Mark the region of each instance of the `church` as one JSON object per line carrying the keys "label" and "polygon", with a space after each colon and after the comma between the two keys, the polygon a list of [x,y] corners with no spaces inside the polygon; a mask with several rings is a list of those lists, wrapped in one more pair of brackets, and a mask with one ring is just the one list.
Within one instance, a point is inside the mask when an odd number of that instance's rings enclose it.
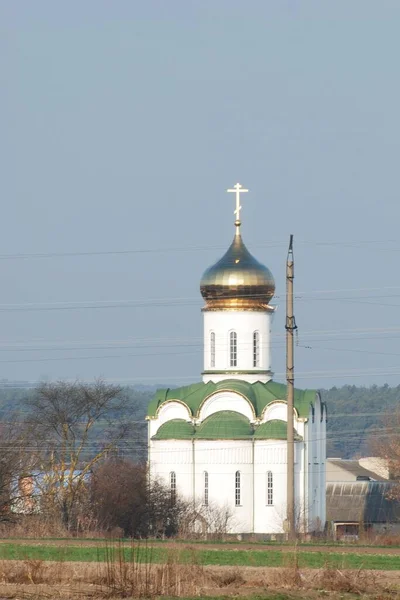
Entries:
{"label": "church", "polygon": [[[274,382],[271,361],[271,329],[275,307],[270,304],[276,290],[272,273],[249,252],[241,237],[240,194],[248,191],[237,184],[230,192],[236,193],[235,228],[233,241],[223,257],[205,271],[200,281],[200,291],[204,301],[204,368],[201,381],[184,387],[158,390],[148,406],[148,455],[150,476],[161,480],[170,487],[172,499],[178,494],[196,505],[225,507],[231,516],[228,533],[239,534],[282,534],[286,529],[287,467],[287,423],[286,384]],[[325,525],[326,407],[317,391],[296,389],[294,395],[294,487],[296,529],[303,533],[321,531]]]}

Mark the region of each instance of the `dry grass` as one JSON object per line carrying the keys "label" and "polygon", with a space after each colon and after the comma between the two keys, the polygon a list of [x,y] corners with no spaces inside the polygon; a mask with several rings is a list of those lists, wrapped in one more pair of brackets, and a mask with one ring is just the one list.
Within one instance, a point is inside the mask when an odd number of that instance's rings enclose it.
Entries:
{"label": "dry grass", "polygon": [[374,545],[381,546],[389,546],[387,547],[396,546],[400,546],[400,534],[388,533],[384,533],[386,534],[381,534],[373,536],[370,535],[367,539]]}
{"label": "dry grass", "polygon": [[15,521],[11,522],[0,522],[0,538],[35,538],[52,537],[56,538],[65,537],[72,537],[72,533],[67,531],[65,527],[61,524],[59,519],[44,518],[38,515],[32,515],[30,516],[16,517]]}
{"label": "dry grass", "polygon": [[318,570],[309,583],[315,588],[326,591],[333,591],[345,593],[350,593],[358,595],[364,594],[376,590],[377,582],[375,574],[371,571],[362,570],[352,571],[343,571],[328,567]]}
{"label": "dry grass", "polygon": [[[336,593],[357,595],[363,597],[378,597],[382,600],[391,600],[399,597],[394,585],[390,585],[374,573],[367,571],[342,571],[338,569],[300,570],[296,565],[282,568],[268,568],[244,567],[232,569],[231,567],[203,567],[197,564],[180,565],[172,554],[163,565],[128,563],[124,558],[103,563],[56,563],[37,561],[0,561],[0,596],[13,597],[39,594],[42,598],[47,597],[74,598],[79,597],[107,598],[148,598],[162,596],[188,597],[200,596],[265,594],[269,592],[294,592],[307,594],[313,591],[321,596]],[[396,579],[400,583],[400,575]]]}
{"label": "dry grass", "polygon": [[153,598],[163,596],[175,597],[256,595],[267,597],[269,593],[279,592],[303,598],[328,596],[332,599],[350,594],[377,600],[392,600],[400,596],[394,589],[400,590],[400,573],[394,571],[387,575],[363,570],[354,571],[329,568],[316,569],[302,569],[298,567],[297,554],[288,558],[283,568],[201,566],[195,549],[187,549],[190,554],[188,564],[179,563],[179,553],[171,549],[164,564],[139,562],[141,547],[132,545],[127,553],[126,546],[109,544],[107,548],[106,561],[99,563],[58,562],[35,560],[11,561],[0,561],[0,598],[55,598],[64,599],[89,598],[101,600],[124,598]]}

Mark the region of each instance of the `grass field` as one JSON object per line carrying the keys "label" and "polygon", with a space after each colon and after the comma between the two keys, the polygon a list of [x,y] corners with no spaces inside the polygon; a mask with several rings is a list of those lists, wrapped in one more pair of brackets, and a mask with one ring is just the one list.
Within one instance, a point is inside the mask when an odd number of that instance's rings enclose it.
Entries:
{"label": "grass field", "polygon": [[[121,549],[125,560],[140,563],[164,563],[173,555],[178,563],[185,564],[193,562],[204,565],[271,567],[283,567],[293,563],[296,558],[299,568],[317,568],[328,567],[344,569],[391,570],[400,570],[400,554],[379,554],[379,550],[372,554],[357,554],[357,548],[352,552],[342,553],[338,552],[316,551],[311,552],[301,548],[291,552],[272,549],[260,550],[229,549],[225,547],[213,549],[202,549],[200,545],[189,548],[182,548],[178,546],[172,549],[160,546],[154,547],[143,544]],[[0,560],[33,560],[73,562],[99,562],[107,560],[116,550],[113,546],[104,544],[95,546],[77,545],[33,545],[25,542],[17,543],[13,542],[0,544]]]}

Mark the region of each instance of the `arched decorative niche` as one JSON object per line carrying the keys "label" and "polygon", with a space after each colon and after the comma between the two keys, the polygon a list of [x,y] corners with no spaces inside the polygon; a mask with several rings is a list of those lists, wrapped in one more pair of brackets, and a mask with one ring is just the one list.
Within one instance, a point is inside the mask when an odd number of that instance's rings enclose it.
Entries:
{"label": "arched decorative niche", "polygon": [[164,403],[160,406],[156,414],[157,422],[158,427],[159,427],[166,422],[175,419],[182,419],[187,421],[191,421],[192,419],[190,411],[186,404],[180,401],[176,400],[172,400]]}
{"label": "arched decorative niche", "polygon": [[198,421],[200,422],[216,412],[225,411],[233,411],[241,414],[248,418],[251,423],[255,420],[255,414],[253,405],[243,396],[235,392],[227,391],[220,391],[205,399],[199,410]]}
{"label": "arched decorative niche", "polygon": [[[278,400],[270,403],[265,407],[261,418],[261,422],[266,422],[270,420],[280,420],[287,421],[287,407],[286,402]],[[294,409],[294,423],[297,430],[297,424],[298,416],[297,411],[298,410]]]}

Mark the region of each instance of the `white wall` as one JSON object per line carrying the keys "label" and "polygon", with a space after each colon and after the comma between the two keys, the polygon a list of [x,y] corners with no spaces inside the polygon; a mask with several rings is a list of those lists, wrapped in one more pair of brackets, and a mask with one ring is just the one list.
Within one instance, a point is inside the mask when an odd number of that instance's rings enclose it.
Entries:
{"label": "white wall", "polygon": [[326,423],[327,415],[325,406],[323,407],[319,394],[317,394],[319,403],[322,411],[322,419],[320,423],[319,432],[320,448],[319,452],[320,460],[320,478],[319,482],[320,490],[320,513],[318,516],[320,520],[320,525],[322,530],[324,529],[326,521]]}
{"label": "white wall", "polygon": [[[204,502],[204,472],[208,471],[209,504],[228,509],[232,516],[229,524],[231,533],[283,533],[283,522],[286,517],[286,476],[287,462],[286,443],[281,441],[211,440],[181,441],[174,440],[166,441],[150,441],[151,477],[163,480],[166,485],[170,485],[170,474],[173,470],[176,474],[177,492],[190,501],[195,500],[196,504]],[[295,460],[295,488],[296,508],[303,503],[302,481],[304,464],[303,457],[303,443],[296,443]],[[269,506],[266,502],[267,487],[266,482],[266,471],[273,471],[273,505]],[[241,475],[241,499],[240,506],[235,505],[235,475],[238,470]]]}
{"label": "white wall", "polygon": [[[229,370],[233,373],[240,371],[253,371],[255,374],[241,374],[240,379],[252,382],[259,381],[266,382],[271,379],[270,373],[271,368],[270,333],[272,312],[262,311],[210,311],[204,310],[204,371],[222,371]],[[230,367],[229,334],[234,330],[237,334],[237,367]],[[260,337],[260,367],[253,367],[253,331],[259,331]],[[206,373],[203,377],[204,382],[211,381],[216,382],[231,377],[231,374]],[[215,332],[215,366],[211,368],[210,340],[211,332]],[[266,374],[257,374],[261,370],[266,371]]]}
{"label": "white wall", "polygon": [[193,498],[193,446],[191,440],[150,440],[149,445],[149,461],[150,477],[153,479],[159,479],[169,486],[170,482],[170,472],[176,472],[176,478],[177,493],[185,498]]}
{"label": "white wall", "polygon": [[[196,440],[195,445],[196,475],[196,499],[202,503],[204,496],[204,471],[208,470],[209,478],[209,504],[214,504],[224,508],[228,508],[232,516],[230,523],[230,531],[236,533],[249,533],[252,529],[252,442],[243,440],[220,440],[216,441],[202,440]],[[235,506],[235,473],[240,470],[241,492],[240,506]]]}
{"label": "white wall", "polygon": [[324,529],[326,518],[326,463],[326,415],[325,411],[321,412],[322,408],[320,396],[317,393],[314,405],[314,416],[310,407],[308,422],[305,427],[306,459],[308,466],[306,478],[307,482],[307,508],[306,510],[309,523],[308,527],[311,531],[318,527]]}

